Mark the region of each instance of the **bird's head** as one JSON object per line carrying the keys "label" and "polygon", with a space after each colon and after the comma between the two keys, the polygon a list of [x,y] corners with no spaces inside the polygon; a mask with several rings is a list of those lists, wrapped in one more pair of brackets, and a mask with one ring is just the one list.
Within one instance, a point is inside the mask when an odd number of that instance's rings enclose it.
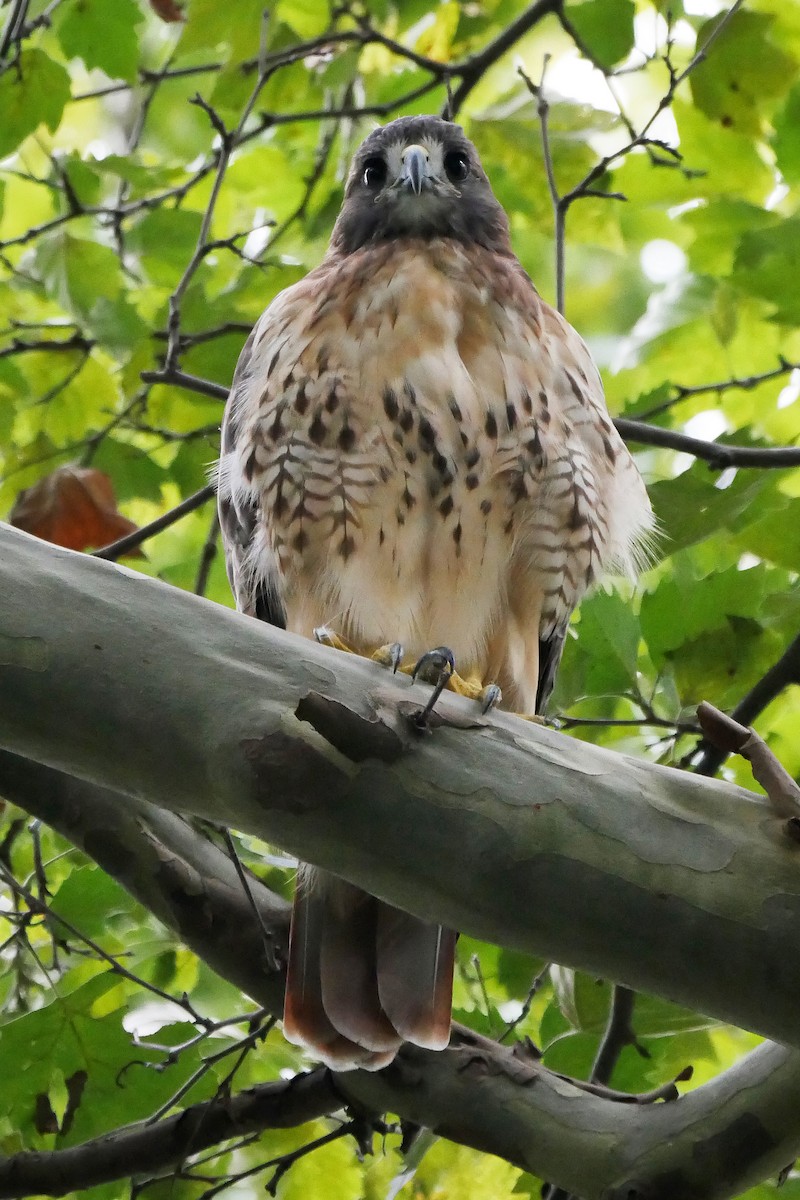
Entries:
{"label": "bird's head", "polygon": [[494,250],[509,251],[507,217],[494,195],[476,151],[459,126],[431,116],[401,118],[372,132],[356,152],[348,179],[343,206],[334,228],[331,245],[335,252],[345,254],[395,237],[452,238],[468,243],[478,243]]}

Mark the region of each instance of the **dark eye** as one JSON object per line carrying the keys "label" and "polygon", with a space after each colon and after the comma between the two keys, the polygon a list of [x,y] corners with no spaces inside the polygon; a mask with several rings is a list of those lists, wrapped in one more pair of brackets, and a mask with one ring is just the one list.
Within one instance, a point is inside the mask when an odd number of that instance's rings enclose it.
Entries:
{"label": "dark eye", "polygon": [[381,187],[385,181],[387,173],[387,168],[383,159],[379,157],[373,157],[368,159],[364,165],[362,178],[365,186],[371,189],[375,189]]}
{"label": "dark eye", "polygon": [[462,182],[467,178],[470,172],[470,165],[468,157],[463,153],[459,151],[451,151],[444,156],[444,165],[447,175],[451,182]]}

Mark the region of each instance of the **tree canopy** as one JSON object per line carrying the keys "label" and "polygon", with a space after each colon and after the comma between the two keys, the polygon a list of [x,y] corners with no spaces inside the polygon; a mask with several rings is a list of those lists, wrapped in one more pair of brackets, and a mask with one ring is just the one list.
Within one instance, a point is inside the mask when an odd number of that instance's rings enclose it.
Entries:
{"label": "tree canopy", "polygon": [[[474,3],[298,0],[221,5],[211,0],[9,0],[0,11],[0,512],[19,528],[73,550],[124,560],[132,570],[230,607],[208,472],[218,451],[220,413],[240,348],[264,306],[322,259],[351,153],[374,124],[407,113],[441,112],[463,123],[510,218],[513,246],[544,297],[563,308],[600,365],[610,410],[644,473],[660,526],[653,562],[637,584],[603,585],[575,615],[552,706],[565,750],[532,731],[531,755],[595,754],[568,737],[612,751],[630,794],[655,766],[724,779],[679,816],[708,855],[679,859],[669,895],[701,907],[714,842],[709,800],[749,814],[738,787],[757,791],[748,762],[705,739],[695,709],[705,699],[755,729],[792,778],[800,773],[800,403],[800,81],[800,0],[478,0]],[[177,1196],[319,1196],[331,1200],[404,1196],[564,1198],[536,1155],[535,1131],[573,1125],[576,1159],[604,1101],[636,1130],[636,1109],[682,1094],[730,1116],[736,1138],[754,1141],[738,1099],[772,1063],[800,1149],[797,1062],[751,1030],[778,1034],[795,964],[790,947],[726,1006],[705,992],[714,1014],[703,1015],[689,962],[685,988],[651,965],[618,981],[652,980],[654,995],[615,988],[578,948],[562,967],[549,963],[541,921],[489,943],[464,935],[458,944],[456,1011],[459,1045],[479,1057],[486,1038],[522,1048],[485,1052],[505,1080],[541,1079],[538,1126],[511,1099],[485,1111],[486,1133],[440,1062],[409,1055],[405,1070],[422,1081],[419,1104],[401,1129],[391,1077],[345,1082],[324,1076],[280,1036],[280,965],[294,860],[243,819],[224,832],[198,766],[195,815],[185,821],[145,793],[99,765],[121,734],[119,698],[60,595],[139,646],[144,677],[167,645],[157,606],[187,624],[184,652],[160,703],[180,715],[194,628],[205,628],[223,676],[228,654],[300,661],[297,645],[240,628],[228,614],[154,598],[152,622],[138,592],[129,605],[144,624],[125,633],[125,573],[54,552],[26,557],[7,536],[22,586],[0,591],[0,677],[45,679],[49,652],[36,634],[18,640],[26,579],[52,598],[52,609],[30,602],[30,621],[52,619],[64,669],[98,700],[90,720],[67,686],[56,688],[76,753],[55,761],[57,709],[43,726],[15,683],[3,701],[20,713],[0,737],[0,1076],[0,1195]],[[117,1142],[100,1143],[72,1169],[64,1157],[45,1160],[43,1176],[14,1175],[8,1155],[70,1150],[123,1128],[143,1166],[133,1183],[101,1171]],[[772,1197],[778,1173],[765,1183],[734,1155],[700,1195]],[[130,674],[132,731],[171,758],[156,692],[147,724]],[[774,826],[752,861],[767,894],[789,842]],[[731,924],[764,933],[750,888],[723,893]],[[700,922],[686,944],[720,972],[711,925]],[[643,819],[644,863],[678,846]],[[766,1017],[737,1029],[719,1017],[756,1008],[760,980]],[[442,771],[460,755],[457,730],[433,743]],[[326,706],[296,714],[324,733],[342,714]],[[742,836],[729,875],[747,881],[750,859]],[[561,1110],[564,1078],[595,1081]],[[335,675],[325,651],[308,649],[311,673]],[[800,1198],[791,1150],[780,1195]],[[641,922],[658,908],[655,866],[635,878],[656,897]],[[347,704],[354,705],[351,672],[376,669],[340,666]],[[179,1156],[155,1154],[182,1127]],[[797,912],[787,901],[768,933]],[[599,945],[596,963],[622,962]],[[469,930],[495,932],[476,914]]]}

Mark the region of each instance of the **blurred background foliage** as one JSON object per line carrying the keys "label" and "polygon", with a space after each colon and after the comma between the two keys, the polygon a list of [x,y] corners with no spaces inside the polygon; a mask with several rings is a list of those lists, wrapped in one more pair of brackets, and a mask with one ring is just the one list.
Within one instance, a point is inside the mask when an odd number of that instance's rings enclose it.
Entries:
{"label": "blurred background foliage", "polygon": [[[5,0],[0,21],[0,513],[45,537],[88,550],[149,522],[203,488],[215,457],[223,398],[247,331],[272,297],[320,261],[339,205],[349,157],[377,120],[454,106],[511,219],[514,247],[545,298],[554,302],[556,213],[548,184],[542,107],[530,86],[542,84],[552,169],[564,219],[566,311],[601,365],[612,415],[721,445],[768,449],[800,441],[800,1],[754,0],[729,8],[715,0],[442,0],[360,0],[334,7],[320,0],[245,0],[224,6],[216,0]],[[718,469],[700,456],[632,441],[661,523],[658,556],[637,587],[604,588],[584,603],[574,623],[553,706],[572,735],[677,766],[701,766],[693,708],[703,698],[730,710],[751,697],[757,728],[793,775],[800,771],[799,655],[765,697],[753,690],[796,640],[800,623],[800,473],[768,464]],[[0,858],[55,914],[42,920],[12,890],[1,895],[0,1147],[68,1146],[174,1103],[209,1097],[233,1067],[247,1019],[196,1040],[190,1010],[166,1003],[167,991],[217,1021],[242,1015],[248,1004],[186,951],[112,881],[55,835],[6,807]],[[533,1037],[549,1067],[587,1077],[609,1016],[609,985],[462,938],[456,992],[457,1016],[485,1033]],[[640,997],[612,1083],[645,1092],[692,1064],[695,1086],[735,1060],[758,1039],[653,998]],[[397,1133],[362,1162],[349,1140],[337,1139],[296,1161],[276,1182],[278,1197],[390,1198],[402,1182]],[[145,541],[131,567],[231,604],[209,500]],[[404,1195],[477,1199],[539,1193],[540,1183],[501,1162],[439,1140],[409,1169]],[[330,1131],[328,1121],[223,1152],[198,1174],[246,1172]],[[237,1089],[301,1068],[303,1057],[270,1026],[236,1071]],[[238,840],[244,862],[279,891],[291,887],[288,864],[251,839]],[[136,1190],[149,1198],[210,1196],[209,1181],[177,1178]],[[231,1183],[231,1196],[261,1195],[274,1167]],[[139,983],[111,972],[96,947],[123,960]],[[730,760],[723,776],[752,787],[746,763]],[[127,1183],[85,1192],[96,1198],[129,1195]],[[800,1198],[800,1177],[790,1176],[781,1195]],[[775,1189],[766,1183],[746,1195],[765,1200]]]}

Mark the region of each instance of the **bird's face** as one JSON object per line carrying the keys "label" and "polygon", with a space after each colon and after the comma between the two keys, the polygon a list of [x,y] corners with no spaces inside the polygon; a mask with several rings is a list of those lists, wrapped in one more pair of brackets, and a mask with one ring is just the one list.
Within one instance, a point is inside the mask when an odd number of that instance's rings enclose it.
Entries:
{"label": "bird's face", "polygon": [[450,237],[465,242],[477,242],[495,250],[508,250],[508,228],[505,214],[493,194],[474,147],[457,126],[434,117],[401,118],[374,132],[366,139],[355,156],[347,184],[344,203],[333,234],[332,245],[337,252],[351,253],[363,246],[393,238],[422,237]]}

